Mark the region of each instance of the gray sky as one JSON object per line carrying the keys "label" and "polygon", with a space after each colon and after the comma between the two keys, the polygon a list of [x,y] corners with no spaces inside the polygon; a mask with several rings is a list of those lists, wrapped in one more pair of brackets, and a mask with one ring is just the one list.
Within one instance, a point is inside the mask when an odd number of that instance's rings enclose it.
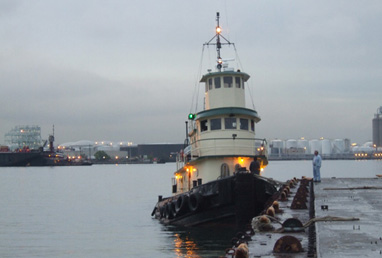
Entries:
{"label": "gray sky", "polygon": [[[262,120],[257,126],[257,137],[276,138],[349,138],[354,142],[362,143],[372,138],[371,122],[376,109],[382,105],[382,50],[382,1],[325,1],[273,1],[265,0],[225,1],[125,0],[121,1],[77,0],[54,1],[48,0],[0,0],[0,101],[2,109],[0,113],[0,144],[5,133],[17,125],[39,125],[42,129],[42,138],[47,139],[54,123],[57,143],[85,140],[132,141],[136,143],[183,142],[185,134],[185,121],[190,110],[201,57],[202,44],[211,39],[214,33],[216,11],[220,12],[223,35],[236,44],[243,70],[251,75],[250,86],[253,100]],[[208,51],[213,58],[216,52]]]}

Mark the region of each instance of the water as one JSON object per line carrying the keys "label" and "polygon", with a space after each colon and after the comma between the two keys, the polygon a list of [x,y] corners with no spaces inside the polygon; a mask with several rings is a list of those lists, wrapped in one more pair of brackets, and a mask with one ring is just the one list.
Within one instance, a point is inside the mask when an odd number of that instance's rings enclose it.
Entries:
{"label": "water", "polygon": [[[185,228],[165,227],[150,216],[159,194],[166,196],[171,194],[171,177],[176,164],[131,165],[99,165],[79,167],[52,167],[0,168],[0,257],[217,257],[224,254],[224,250],[230,246],[230,240],[234,235],[234,229],[222,227],[189,229]],[[373,177],[377,174],[382,174],[382,161],[324,161],[321,171],[321,177]],[[267,167],[264,175],[283,181],[293,177],[312,176],[311,161],[274,161]]]}

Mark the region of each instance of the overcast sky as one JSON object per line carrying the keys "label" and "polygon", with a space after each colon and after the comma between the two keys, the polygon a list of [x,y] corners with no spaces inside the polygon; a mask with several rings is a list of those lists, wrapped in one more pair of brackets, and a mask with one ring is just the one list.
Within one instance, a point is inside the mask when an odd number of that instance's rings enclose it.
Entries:
{"label": "overcast sky", "polygon": [[[106,0],[0,0],[0,144],[4,139],[3,135],[17,125],[39,125],[42,130],[42,138],[47,139],[54,124],[57,143],[87,140],[131,141],[135,143],[182,143],[185,136],[185,121],[190,110],[200,64],[202,44],[213,38],[216,12],[220,11],[223,34],[236,45],[243,71],[251,75],[249,86],[254,104],[262,120],[257,126],[257,137],[288,139],[304,137],[308,139],[325,138],[349,138],[354,142],[362,143],[372,138],[372,119],[378,107],[382,105],[382,1],[331,1],[307,1],[207,0],[180,1],[172,0]],[[209,55],[215,56],[215,51],[208,51]]]}

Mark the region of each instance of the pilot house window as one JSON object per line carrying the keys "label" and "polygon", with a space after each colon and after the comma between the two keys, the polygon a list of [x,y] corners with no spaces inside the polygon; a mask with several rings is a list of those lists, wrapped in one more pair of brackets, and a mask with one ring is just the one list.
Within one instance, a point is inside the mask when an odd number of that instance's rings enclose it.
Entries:
{"label": "pilot house window", "polygon": [[209,130],[208,129],[208,127],[207,120],[203,120],[199,123],[201,124],[200,129],[201,127],[201,132]]}
{"label": "pilot house window", "polygon": [[215,118],[217,119],[212,119],[210,120],[211,126],[211,130],[220,130],[221,128],[221,119],[219,118]]}
{"label": "pilot house window", "polygon": [[236,129],[237,127],[236,118],[225,118],[225,129]]}
{"label": "pilot house window", "polygon": [[240,118],[240,129],[243,130],[248,130],[248,119],[244,119]]}
{"label": "pilot house window", "polygon": [[235,82],[236,88],[240,88],[241,86],[241,81],[240,77],[235,77]]}
{"label": "pilot house window", "polygon": [[215,77],[214,80],[215,88],[221,88],[221,84],[220,77]]}
{"label": "pilot house window", "polygon": [[212,88],[212,78],[209,78],[208,81],[208,89],[211,90]]}
{"label": "pilot house window", "polygon": [[223,76],[224,87],[227,88],[231,88],[233,83],[233,80],[231,76],[227,77],[229,76],[225,76],[224,78]]}

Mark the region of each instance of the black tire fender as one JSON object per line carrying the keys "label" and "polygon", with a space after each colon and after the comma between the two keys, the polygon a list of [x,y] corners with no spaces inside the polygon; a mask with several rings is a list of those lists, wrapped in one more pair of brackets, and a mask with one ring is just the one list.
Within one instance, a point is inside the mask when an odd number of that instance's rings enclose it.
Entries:
{"label": "black tire fender", "polygon": [[166,210],[164,205],[163,204],[160,208],[159,206],[160,218],[162,218],[166,216]]}
{"label": "black tire fender", "polygon": [[166,218],[168,219],[172,219],[174,218],[171,205],[171,202],[168,202],[165,207],[166,213]]}
{"label": "black tire fender", "polygon": [[202,203],[203,197],[198,193],[193,193],[189,196],[189,200],[188,205],[191,212],[192,210],[192,212],[200,210]]}
{"label": "black tire fender", "polygon": [[185,213],[187,211],[188,207],[188,202],[189,196],[187,194],[183,194],[178,197],[175,203],[175,211],[177,215],[181,215]]}

